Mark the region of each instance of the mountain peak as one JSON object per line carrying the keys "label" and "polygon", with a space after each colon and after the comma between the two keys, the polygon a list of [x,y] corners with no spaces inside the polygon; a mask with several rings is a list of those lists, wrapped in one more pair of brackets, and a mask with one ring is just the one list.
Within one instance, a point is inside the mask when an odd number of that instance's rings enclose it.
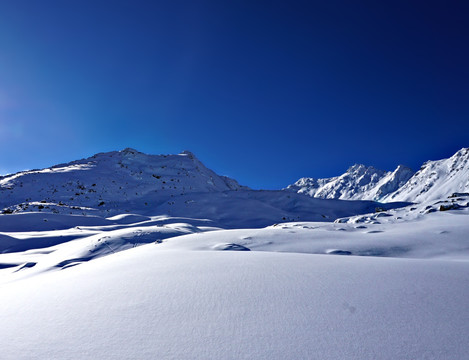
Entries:
{"label": "mountain peak", "polygon": [[347,199],[360,200],[366,197],[373,198],[369,193],[373,190],[382,178],[389,173],[375,168],[372,166],[366,166],[362,164],[354,164],[343,174],[336,177],[324,179],[302,178],[294,184],[287,187],[288,190],[306,194],[313,197],[331,199]]}
{"label": "mountain peak", "polygon": [[188,150],[178,155],[148,155],[131,148],[127,148],[122,150],[96,154],[88,158],[53,166],[48,168],[23,172],[0,178],[0,207],[13,207],[14,211],[28,208],[33,211],[46,207],[40,203],[54,204],[52,209],[61,213],[73,213],[82,209],[92,209],[97,212],[113,213],[119,209],[146,210],[152,205],[174,202],[173,198],[196,193],[213,193],[244,189],[235,180],[219,175],[207,168]]}
{"label": "mountain peak", "polygon": [[404,201],[423,202],[437,200],[447,197],[453,193],[465,193],[469,191],[469,148],[462,148],[449,158],[433,161],[429,161],[425,162],[417,173],[399,189],[395,193],[391,194],[385,199],[395,201]]}
{"label": "mountain peak", "polygon": [[363,164],[354,164],[347,169],[346,173],[353,174],[359,174],[357,175],[368,173],[384,173],[384,171],[376,168],[373,166],[367,166]]}
{"label": "mountain peak", "polygon": [[288,190],[319,198],[358,200],[401,201],[422,202],[445,198],[453,193],[464,193],[469,192],[469,148],[462,148],[449,158],[435,161],[428,161],[423,164],[419,171],[415,173],[412,169],[404,165],[400,165],[392,172],[379,170],[371,166],[366,166],[362,164],[354,164],[343,174],[334,178],[322,179],[302,178],[294,184],[287,187]]}
{"label": "mountain peak", "polygon": [[469,157],[469,148],[463,148],[459,150],[451,157],[457,158],[458,157]]}
{"label": "mountain peak", "polygon": [[363,170],[367,168],[364,164],[355,164],[351,166],[347,169],[347,171],[348,173],[355,172]]}
{"label": "mountain peak", "polygon": [[120,151],[120,153],[124,154],[125,155],[129,155],[142,154],[144,153],[139,152],[139,151],[129,147],[127,148],[126,148]]}
{"label": "mountain peak", "polygon": [[178,155],[188,156],[187,157],[194,160],[197,159],[195,155],[191,151],[187,150],[185,150],[183,151]]}
{"label": "mountain peak", "polygon": [[411,168],[405,165],[399,164],[396,169],[395,172],[410,171],[408,170],[413,171]]}

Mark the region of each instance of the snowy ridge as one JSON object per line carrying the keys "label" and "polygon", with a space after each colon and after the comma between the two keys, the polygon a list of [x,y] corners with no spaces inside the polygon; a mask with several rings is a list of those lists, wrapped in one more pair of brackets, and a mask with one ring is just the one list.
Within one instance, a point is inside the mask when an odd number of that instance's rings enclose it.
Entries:
{"label": "snowy ridge", "polygon": [[[322,199],[313,199],[289,192],[252,190],[239,184],[233,179],[218,175],[203,165],[191,152],[185,151],[177,155],[147,155],[132,149],[98,154],[88,158],[39,170],[28,171],[0,178],[0,207],[4,214],[18,214],[26,212],[34,212],[75,215],[110,217],[124,213],[133,213],[147,216],[162,215],[203,218],[212,220],[218,225],[233,227],[260,227],[283,221],[334,221],[336,218],[371,212],[384,205],[369,201],[355,202],[326,201]],[[406,205],[397,203],[384,206],[390,208]]]}
{"label": "snowy ridge", "polygon": [[403,165],[399,165],[393,172],[389,172],[387,175],[383,177],[376,188],[376,191],[372,199],[380,200],[380,201],[397,190],[401,187],[414,175],[414,171],[407,167]]}
{"label": "snowy ridge", "polygon": [[469,193],[469,148],[463,148],[448,159],[427,162],[415,174],[410,168],[400,165],[392,173],[361,165],[355,165],[348,169],[346,173],[337,177],[323,179],[303,178],[288,186],[285,190],[308,195],[312,197],[331,199],[366,200],[389,202],[393,201],[424,202],[445,199],[453,193]]}
{"label": "snowy ridge", "polygon": [[455,193],[469,193],[469,148],[463,148],[447,159],[426,162],[416,174],[397,190],[382,199],[386,201],[402,201],[425,202],[446,198]]}
{"label": "snowy ridge", "polygon": [[113,212],[124,208],[121,203],[128,203],[132,209],[139,207],[144,208],[150,206],[147,199],[163,199],[190,193],[199,193],[246,189],[238,184],[236,180],[220,176],[204,166],[192,153],[185,151],[178,155],[147,155],[132,149],[128,148],[124,150],[97,154],[92,157],[40,170],[26,171],[0,178],[0,206],[15,211],[36,211],[48,208],[61,213],[73,213],[73,210],[86,211],[92,210]]}
{"label": "snowy ridge", "polygon": [[348,169],[344,174],[336,177],[323,179],[305,178],[300,179],[294,184],[288,186],[285,190],[306,194],[312,197],[330,199],[363,200],[379,200],[397,189],[405,183],[413,174],[412,170],[400,164],[395,171],[391,172],[382,171],[371,166],[367,167],[360,164],[356,164]]}

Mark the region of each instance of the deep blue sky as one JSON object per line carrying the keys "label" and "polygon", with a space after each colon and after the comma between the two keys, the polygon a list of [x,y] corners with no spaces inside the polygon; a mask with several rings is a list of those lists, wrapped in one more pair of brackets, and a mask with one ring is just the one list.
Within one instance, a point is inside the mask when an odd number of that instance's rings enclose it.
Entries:
{"label": "deep blue sky", "polygon": [[180,1],[82,1],[16,0],[0,2],[0,173],[43,167],[89,156],[95,153],[132,147],[147,153],[177,153],[188,148],[210,168],[255,188],[281,188],[303,176],[324,177],[339,175],[356,162],[390,170],[402,163],[417,169],[424,160],[448,157],[460,148],[469,146],[469,3],[464,1]]}

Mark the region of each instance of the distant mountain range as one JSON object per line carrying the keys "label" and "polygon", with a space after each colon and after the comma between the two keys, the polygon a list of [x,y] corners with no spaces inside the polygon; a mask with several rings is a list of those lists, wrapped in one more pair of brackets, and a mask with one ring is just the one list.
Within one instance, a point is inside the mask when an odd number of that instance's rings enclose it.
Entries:
{"label": "distant mountain range", "polygon": [[416,173],[404,166],[400,166],[391,173],[362,165],[353,165],[341,176],[325,179],[303,178],[283,190],[273,191],[253,190],[239,184],[236,180],[219,175],[204,166],[191,152],[185,151],[177,155],[149,155],[128,148],[123,150],[97,154],[88,158],[37,170],[26,171],[0,177],[0,211],[4,214],[35,212],[75,215],[92,215],[108,217],[124,213],[131,213],[149,216],[163,215],[209,219],[225,226],[264,226],[287,221],[333,221],[338,218],[362,214],[404,206],[411,202],[425,202],[446,198],[452,194],[469,192],[469,149],[462,149],[449,159],[427,162]]}
{"label": "distant mountain range", "polygon": [[373,200],[383,202],[401,201],[412,202],[426,202],[445,198],[454,193],[464,193],[469,192],[469,148],[463,148],[448,159],[425,162],[418,172],[413,172],[410,168],[400,165],[393,172],[380,170],[371,166],[359,165],[352,166],[342,175],[335,177],[322,179],[302,178],[293,184],[288,186],[285,190],[307,195],[315,198],[353,200]]}
{"label": "distant mountain range", "polygon": [[301,178],[295,183],[287,187],[286,190],[302,193],[312,197],[330,199],[360,200],[365,199],[380,199],[400,188],[403,185],[412,177],[414,173],[411,169],[401,165],[394,172],[388,172],[377,169],[371,166],[367,167],[365,165],[357,164],[351,167],[342,175],[335,177],[322,179],[306,178]]}
{"label": "distant mountain range", "polygon": [[[88,158],[54,166],[45,169],[25,171],[0,178],[0,211],[4,214],[31,212],[108,217],[127,213],[149,216],[162,215],[208,219],[217,224],[227,227],[259,227],[287,221],[334,221],[336,218],[372,212],[384,205],[371,201],[348,201],[317,199],[283,190],[273,191],[252,190],[247,187],[239,185],[235,180],[218,175],[203,165],[192,153],[185,151],[177,155],[148,155],[129,148],[124,150],[97,154]],[[407,205],[401,203],[385,205],[388,209]]]}

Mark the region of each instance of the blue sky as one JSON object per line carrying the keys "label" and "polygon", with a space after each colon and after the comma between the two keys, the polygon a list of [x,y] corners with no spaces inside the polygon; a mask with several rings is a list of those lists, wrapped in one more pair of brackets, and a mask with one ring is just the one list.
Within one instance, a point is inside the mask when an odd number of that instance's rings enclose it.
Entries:
{"label": "blue sky", "polygon": [[147,153],[177,153],[185,149],[192,150],[208,167],[254,188],[281,188],[303,176],[324,177],[339,175],[356,162],[389,170],[402,163],[417,169],[425,160],[447,157],[462,147],[469,147],[469,6],[461,1],[232,1],[17,1],[0,3],[0,173],[47,166],[89,156],[95,153],[132,147]]}

